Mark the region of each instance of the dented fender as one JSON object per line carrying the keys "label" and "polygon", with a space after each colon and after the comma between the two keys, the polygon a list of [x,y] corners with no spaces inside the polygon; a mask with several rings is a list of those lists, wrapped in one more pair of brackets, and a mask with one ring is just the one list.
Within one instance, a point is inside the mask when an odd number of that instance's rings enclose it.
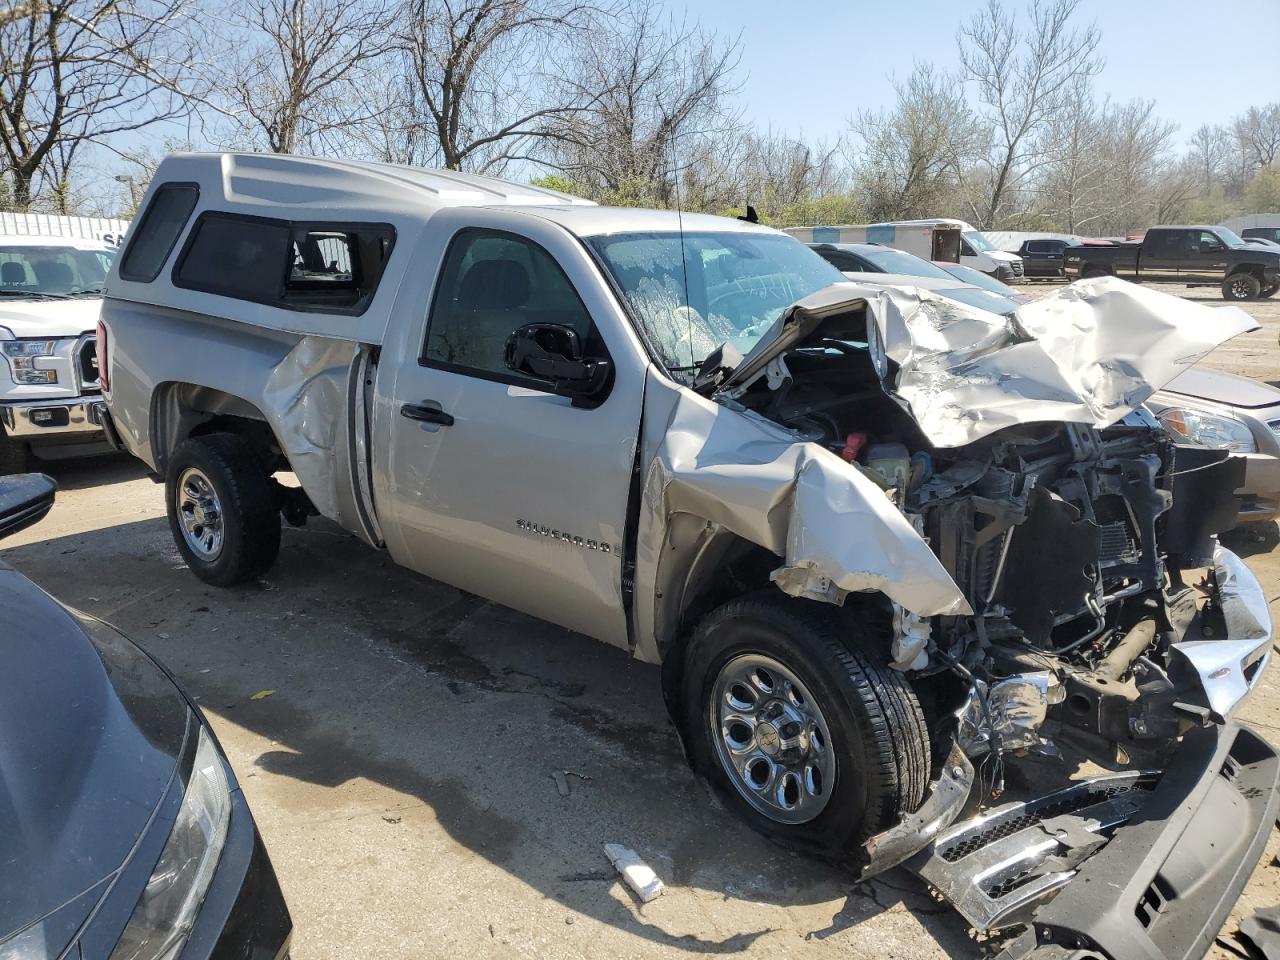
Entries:
{"label": "dented fender", "polygon": [[971,613],[967,600],[933,552],[881,488],[834,454],[749,411],[702,397],[671,382],[654,370],[648,380],[641,443],[642,491],[637,530],[634,614],[637,658],[657,663],[679,624],[685,598],[693,586],[686,577],[712,541],[728,533],[767,549],[780,558],[771,579],[787,594],[840,605],[850,592],[879,592],[920,616]]}

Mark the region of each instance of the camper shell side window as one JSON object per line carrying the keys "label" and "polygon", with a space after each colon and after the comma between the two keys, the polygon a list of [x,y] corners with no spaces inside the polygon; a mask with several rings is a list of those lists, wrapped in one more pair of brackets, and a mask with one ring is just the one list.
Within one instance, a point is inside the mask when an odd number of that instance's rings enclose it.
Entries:
{"label": "camper shell side window", "polygon": [[200,215],[172,273],[174,286],[291,310],[359,316],[369,307],[394,245],[395,228],[385,223],[298,222],[208,210]]}

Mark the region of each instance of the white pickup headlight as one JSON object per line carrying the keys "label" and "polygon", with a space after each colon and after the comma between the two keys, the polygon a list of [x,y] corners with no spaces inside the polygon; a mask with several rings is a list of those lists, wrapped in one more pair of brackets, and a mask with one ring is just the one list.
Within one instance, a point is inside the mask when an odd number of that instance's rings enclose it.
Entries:
{"label": "white pickup headlight", "polygon": [[8,360],[14,381],[20,384],[49,384],[58,382],[57,371],[36,369],[34,362],[36,358],[50,358],[55,356],[57,340],[39,340],[26,339],[22,340],[0,340],[0,350]]}
{"label": "white pickup headlight", "polygon": [[1244,423],[1230,418],[1183,408],[1169,408],[1157,415],[1161,423],[1174,437],[1180,441],[1214,449],[1223,449],[1241,453],[1255,452],[1257,448],[1252,433]]}
{"label": "white pickup headlight", "polygon": [[227,836],[231,809],[229,787],[222,761],[211,737],[201,725],[195,761],[177,817],[158,862],[109,960],[172,960],[178,956],[195,921],[215,871]]}

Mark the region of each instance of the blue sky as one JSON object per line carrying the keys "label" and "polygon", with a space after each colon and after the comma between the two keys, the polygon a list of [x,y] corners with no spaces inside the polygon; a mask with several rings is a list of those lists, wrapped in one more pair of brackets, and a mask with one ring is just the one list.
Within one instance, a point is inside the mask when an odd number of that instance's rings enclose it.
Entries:
{"label": "blue sky", "polygon": [[[671,0],[668,7],[726,35],[742,31],[745,81],[740,94],[748,121],[812,137],[834,138],[858,109],[877,108],[892,101],[891,75],[906,77],[914,59],[931,60],[944,70],[957,67],[956,30],[982,5],[980,0],[844,0],[838,3],[785,2],[758,0]],[[1095,19],[1102,31],[1101,51],[1107,63],[1096,84],[1099,91],[1121,101],[1137,97],[1156,100],[1159,115],[1179,125],[1178,138],[1185,139],[1202,123],[1224,123],[1247,106],[1280,100],[1280,79],[1275,75],[1277,34],[1280,29],[1280,4],[1273,0],[1241,6],[1197,0],[1084,0],[1076,16],[1084,23]],[[1023,7],[1019,0],[1005,0],[1009,10]]]}

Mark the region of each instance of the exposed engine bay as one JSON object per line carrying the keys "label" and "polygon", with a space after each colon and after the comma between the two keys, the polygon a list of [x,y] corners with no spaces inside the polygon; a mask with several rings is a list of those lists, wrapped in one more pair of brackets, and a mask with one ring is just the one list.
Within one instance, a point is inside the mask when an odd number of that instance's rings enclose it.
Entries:
{"label": "exposed engine bay", "polygon": [[1123,753],[1168,743],[1192,727],[1218,719],[1189,658],[1177,649],[1182,642],[1226,636],[1223,611],[1204,599],[1215,577],[1215,534],[1233,526],[1237,505],[1233,493],[1243,481],[1244,461],[1223,451],[1176,445],[1141,407],[1105,428],[1069,422],[1034,422],[1005,427],[960,447],[931,444],[914,417],[886,389],[896,366],[882,374],[866,344],[854,338],[867,322],[860,312],[831,320],[775,358],[734,400],[840,456],[878,484],[921,534],[968,600],[973,615],[922,618],[894,604],[893,665],[920,678],[948,672],[962,676],[977,700],[957,739],[969,755],[1039,746],[1067,728],[1101,753],[1118,745]]}

